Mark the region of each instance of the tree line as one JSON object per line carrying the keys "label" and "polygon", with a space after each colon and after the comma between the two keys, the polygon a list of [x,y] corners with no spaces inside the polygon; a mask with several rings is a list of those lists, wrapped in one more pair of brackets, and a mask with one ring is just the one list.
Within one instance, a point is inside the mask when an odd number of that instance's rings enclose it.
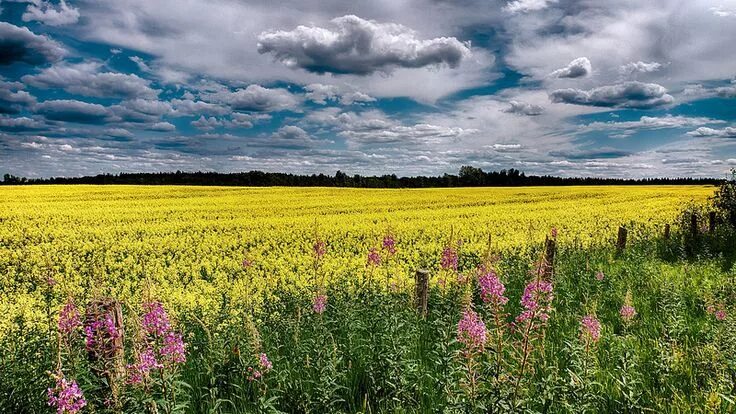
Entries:
{"label": "tree line", "polygon": [[479,168],[471,166],[463,166],[456,175],[398,177],[396,174],[376,176],[349,175],[339,170],[335,175],[316,174],[304,175],[255,171],[231,173],[205,172],[186,172],[182,171],[170,172],[102,174],[94,176],[68,177],[29,178],[5,174],[1,184],[8,185],[71,184],[166,185],[225,186],[266,186],[325,187],[390,188],[476,187],[549,186],[590,185],[720,185],[724,179],[706,178],[654,178],[632,179],[587,177],[566,177],[527,175],[521,171],[514,169],[486,172]]}

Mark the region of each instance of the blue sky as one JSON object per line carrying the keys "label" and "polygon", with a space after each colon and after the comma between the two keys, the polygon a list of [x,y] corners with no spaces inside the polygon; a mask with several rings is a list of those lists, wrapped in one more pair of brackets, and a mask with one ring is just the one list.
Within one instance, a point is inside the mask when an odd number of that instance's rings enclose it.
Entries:
{"label": "blue sky", "polygon": [[330,0],[274,1],[250,0],[0,0],[0,172],[31,177],[71,176],[132,171],[216,170],[225,172],[257,169],[301,173],[420,174],[441,174],[469,164],[489,170],[516,168],[531,174],[630,177],[685,176],[724,176],[736,163],[736,0],[706,1],[427,0],[352,2]]}

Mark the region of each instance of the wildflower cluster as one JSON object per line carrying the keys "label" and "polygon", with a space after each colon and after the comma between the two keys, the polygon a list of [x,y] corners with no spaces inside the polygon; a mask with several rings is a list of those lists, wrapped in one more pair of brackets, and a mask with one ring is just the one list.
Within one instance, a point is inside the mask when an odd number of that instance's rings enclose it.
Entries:
{"label": "wildflower cluster", "polygon": [[73,380],[69,381],[61,374],[57,376],[55,386],[47,390],[48,404],[50,406],[56,408],[57,414],[74,414],[78,412],[88,404],[83,395],[83,394],[76,381]]}
{"label": "wildflower cluster", "polygon": [[478,351],[482,351],[485,345],[487,337],[487,332],[485,324],[476,312],[468,306],[463,313],[462,317],[458,323],[457,330],[457,340],[465,346],[465,352],[468,354],[472,354]]}
{"label": "wildflower cluster", "polygon": [[633,305],[630,291],[628,290],[623,304],[619,311],[620,316],[624,322],[629,323],[633,320],[637,313]]}
{"label": "wildflower cluster", "polygon": [[395,240],[393,236],[394,235],[388,234],[386,235],[385,235],[382,242],[382,246],[384,250],[389,254],[387,255],[393,255],[396,253]]}
{"label": "wildflower cluster", "polygon": [[443,250],[440,263],[442,269],[445,270],[457,271],[458,265],[458,255],[457,250],[447,245]]}
{"label": "wildflower cluster", "polygon": [[58,329],[61,334],[65,336],[69,336],[78,329],[81,325],[80,313],[72,300],[70,299],[61,310],[58,321]]}
{"label": "wildflower cluster", "polygon": [[601,334],[601,324],[599,320],[593,315],[587,315],[582,318],[581,323],[581,334],[587,345],[590,342],[596,343],[599,341]]}
{"label": "wildflower cluster", "polygon": [[313,304],[312,307],[314,312],[318,314],[322,314],[325,311],[327,303],[327,296],[324,294],[320,293],[315,296],[313,300]]}
{"label": "wildflower cluster", "polygon": [[549,318],[549,314],[551,310],[551,305],[553,298],[553,287],[552,283],[541,279],[538,279],[531,282],[526,286],[521,299],[521,303],[524,309],[520,315],[516,319],[516,323],[527,322],[532,322],[535,318],[545,323]]}
{"label": "wildflower cluster", "polygon": [[270,361],[265,353],[260,353],[258,360],[258,368],[248,367],[248,375],[247,379],[250,381],[254,381],[262,378],[263,374],[269,371],[273,368],[272,362]]}
{"label": "wildflower cluster", "polygon": [[489,303],[497,307],[505,305],[508,301],[508,298],[504,296],[505,291],[505,287],[498,277],[496,273],[493,269],[487,269],[483,266],[480,270],[480,274],[478,278],[478,282],[480,289],[481,298],[484,303]]}
{"label": "wildflower cluster", "polygon": [[105,355],[115,351],[117,347],[115,341],[119,338],[120,334],[114,320],[111,310],[105,310],[100,314],[88,314],[86,319],[84,328],[86,349],[90,352],[100,355]]}
{"label": "wildflower cluster", "polygon": [[143,350],[138,353],[136,364],[128,364],[128,382],[132,384],[139,384],[147,377],[152,370],[171,368],[186,361],[186,345],[181,334],[173,330],[168,315],[160,302],[145,302],[143,306],[145,312],[141,320],[141,325],[144,337],[142,346]]}
{"label": "wildflower cluster", "polygon": [[375,248],[371,248],[368,254],[367,261],[367,265],[370,266],[379,266],[381,263],[381,257],[377,249]]}
{"label": "wildflower cluster", "polygon": [[724,303],[719,303],[717,304],[712,304],[708,305],[706,309],[707,313],[714,315],[715,319],[719,321],[723,321],[727,318],[727,314]]}

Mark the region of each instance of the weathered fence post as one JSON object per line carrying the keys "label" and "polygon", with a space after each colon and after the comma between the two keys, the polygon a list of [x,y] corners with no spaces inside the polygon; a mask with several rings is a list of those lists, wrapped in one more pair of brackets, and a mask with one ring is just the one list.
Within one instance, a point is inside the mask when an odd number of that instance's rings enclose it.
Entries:
{"label": "weathered fence post", "polygon": [[628,232],[626,228],[624,226],[620,226],[618,231],[618,235],[616,245],[616,249],[618,254],[620,254],[625,250],[627,241],[627,236]]}
{"label": "weathered fence post", "polygon": [[664,233],[664,239],[669,241],[671,233],[670,224],[665,224]]}
{"label": "weathered fence post", "polygon": [[691,215],[690,226],[690,233],[692,237],[696,237],[698,234],[698,219],[697,214],[693,212]]}
{"label": "weathered fence post", "polygon": [[102,298],[94,300],[88,304],[85,316],[85,325],[95,329],[92,345],[88,347],[88,359],[93,365],[94,372],[101,377],[105,377],[112,399],[116,404],[119,393],[118,385],[125,379],[124,330],[122,307],[119,301],[109,298]]}
{"label": "weathered fence post", "polygon": [[714,233],[715,233],[717,221],[716,211],[712,211],[710,212],[709,213],[709,233],[713,234]]}
{"label": "weathered fence post", "polygon": [[426,318],[428,310],[429,275],[428,270],[420,269],[416,271],[415,301],[415,305],[418,312],[422,318]]}
{"label": "weathered fence post", "polygon": [[556,250],[556,242],[555,238],[546,237],[545,244],[545,250],[543,268],[543,277],[548,280],[550,280],[554,273],[554,262]]}

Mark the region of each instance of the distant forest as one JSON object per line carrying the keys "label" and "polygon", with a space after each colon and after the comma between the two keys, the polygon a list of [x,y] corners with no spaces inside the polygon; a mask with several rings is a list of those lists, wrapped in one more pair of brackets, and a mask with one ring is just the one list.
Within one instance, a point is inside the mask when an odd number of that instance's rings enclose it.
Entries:
{"label": "distant forest", "polygon": [[348,175],[340,170],[334,175],[317,174],[302,175],[256,171],[233,173],[203,172],[181,172],[100,174],[95,176],[73,177],[27,178],[4,174],[2,185],[78,184],[192,185],[199,186],[267,186],[322,187],[393,188],[471,187],[554,186],[589,185],[717,185],[725,180],[712,178],[657,178],[631,179],[580,177],[565,177],[525,175],[525,173],[515,169],[487,172],[473,166],[462,166],[457,175],[398,177],[394,174],[390,175],[374,176]]}

